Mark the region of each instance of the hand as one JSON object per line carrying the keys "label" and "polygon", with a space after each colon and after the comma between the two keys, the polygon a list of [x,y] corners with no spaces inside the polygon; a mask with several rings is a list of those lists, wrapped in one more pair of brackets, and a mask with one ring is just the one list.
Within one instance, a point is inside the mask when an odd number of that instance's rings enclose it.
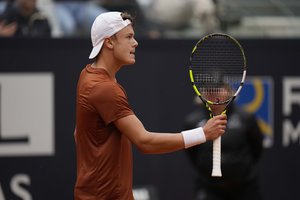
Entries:
{"label": "hand", "polygon": [[5,25],[5,23],[4,22],[0,22],[0,36],[5,37],[12,37],[15,33],[17,29],[17,24],[15,22]]}
{"label": "hand", "polygon": [[222,115],[218,115],[208,120],[207,123],[203,126],[203,130],[207,141],[209,140],[213,140],[225,133],[226,126],[227,122],[227,116],[224,114],[220,114]]}

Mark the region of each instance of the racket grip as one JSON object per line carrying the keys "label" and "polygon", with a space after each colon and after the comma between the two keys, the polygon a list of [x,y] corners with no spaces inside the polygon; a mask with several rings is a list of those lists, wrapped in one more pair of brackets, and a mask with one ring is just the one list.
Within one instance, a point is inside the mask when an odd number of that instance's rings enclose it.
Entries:
{"label": "racket grip", "polygon": [[213,162],[212,177],[222,177],[221,166],[221,136],[217,138],[213,141]]}

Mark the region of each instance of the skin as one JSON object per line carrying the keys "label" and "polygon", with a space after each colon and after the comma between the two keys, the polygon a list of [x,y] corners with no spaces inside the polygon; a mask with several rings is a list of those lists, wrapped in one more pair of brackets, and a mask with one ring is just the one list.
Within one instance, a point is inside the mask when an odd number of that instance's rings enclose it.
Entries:
{"label": "skin", "polygon": [[[184,141],[181,133],[160,133],[147,131],[140,120],[134,115],[129,115],[114,122],[116,127],[131,140],[141,152],[146,153],[153,154],[166,153],[184,149]],[[92,65],[92,67],[101,68],[107,71],[111,77],[117,81],[115,77],[116,73],[125,65],[130,65],[135,63],[135,51],[139,43],[134,39],[134,31],[132,25],[127,26],[110,38],[105,39],[103,46],[95,61]],[[220,115],[209,120],[203,127],[204,132],[207,140],[212,140],[218,137],[224,133],[227,121],[226,115]]]}
{"label": "skin", "polygon": [[3,37],[10,37],[14,35],[17,29],[17,23],[14,22],[9,24],[5,24],[4,22],[0,22],[0,36]]}
{"label": "skin", "polygon": [[36,0],[15,0],[17,5],[19,8],[21,12],[24,16],[30,16],[33,12],[36,7]]}

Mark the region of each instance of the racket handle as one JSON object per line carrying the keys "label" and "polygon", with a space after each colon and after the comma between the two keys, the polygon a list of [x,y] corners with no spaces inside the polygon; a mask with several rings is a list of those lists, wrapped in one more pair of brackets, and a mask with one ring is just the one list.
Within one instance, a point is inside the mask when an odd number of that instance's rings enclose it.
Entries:
{"label": "racket handle", "polygon": [[216,138],[213,142],[213,162],[212,177],[222,177],[221,168],[221,137]]}

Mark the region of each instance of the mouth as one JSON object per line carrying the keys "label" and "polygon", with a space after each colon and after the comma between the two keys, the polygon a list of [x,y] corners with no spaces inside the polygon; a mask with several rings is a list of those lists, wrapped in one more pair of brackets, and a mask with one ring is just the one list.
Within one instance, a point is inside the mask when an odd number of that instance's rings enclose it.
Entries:
{"label": "mouth", "polygon": [[133,50],[131,53],[130,51],[130,56],[134,58],[135,58],[135,52]]}

